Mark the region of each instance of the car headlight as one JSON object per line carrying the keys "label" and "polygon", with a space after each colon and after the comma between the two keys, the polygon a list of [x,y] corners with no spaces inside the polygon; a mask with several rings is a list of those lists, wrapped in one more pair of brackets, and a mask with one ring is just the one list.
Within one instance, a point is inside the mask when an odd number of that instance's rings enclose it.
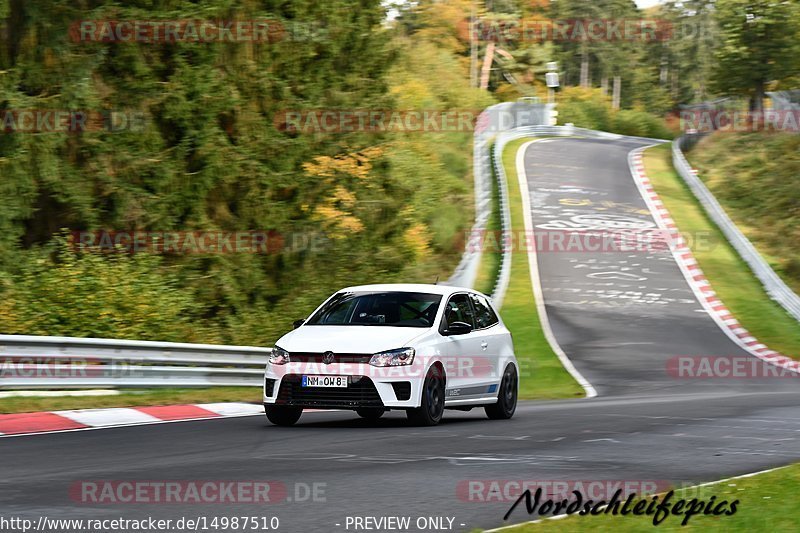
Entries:
{"label": "car headlight", "polygon": [[290,356],[289,352],[277,346],[272,348],[272,352],[269,358],[269,363],[275,365],[284,365],[290,362]]}
{"label": "car headlight", "polygon": [[400,366],[412,364],[414,357],[416,351],[412,348],[401,348],[399,349],[391,350],[377,353],[372,356],[369,364],[377,367]]}

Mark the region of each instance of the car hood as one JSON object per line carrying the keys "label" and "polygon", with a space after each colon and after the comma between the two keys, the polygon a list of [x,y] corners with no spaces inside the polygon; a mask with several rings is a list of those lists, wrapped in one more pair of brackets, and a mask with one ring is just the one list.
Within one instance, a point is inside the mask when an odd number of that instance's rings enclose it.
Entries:
{"label": "car hood", "polygon": [[372,353],[409,346],[411,341],[430,332],[430,328],[417,328],[382,326],[322,326],[306,325],[286,334],[275,344],[290,352],[307,352],[318,353],[328,351],[336,353]]}

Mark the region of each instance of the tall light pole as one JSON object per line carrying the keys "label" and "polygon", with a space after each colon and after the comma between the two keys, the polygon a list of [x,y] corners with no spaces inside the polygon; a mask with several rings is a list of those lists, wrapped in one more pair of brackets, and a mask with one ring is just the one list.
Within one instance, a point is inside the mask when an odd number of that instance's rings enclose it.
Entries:
{"label": "tall light pole", "polygon": [[548,72],[546,74],[546,84],[548,88],[548,103],[553,104],[555,100],[554,93],[555,95],[555,88],[559,87],[560,83],[559,84],[558,63],[556,62],[547,62],[547,68]]}
{"label": "tall light pole", "polygon": [[555,98],[555,88],[559,87],[558,62],[547,62],[546,84],[548,88],[548,101],[547,108],[548,116],[547,121],[548,125],[555,126],[557,123],[558,112],[556,111]]}

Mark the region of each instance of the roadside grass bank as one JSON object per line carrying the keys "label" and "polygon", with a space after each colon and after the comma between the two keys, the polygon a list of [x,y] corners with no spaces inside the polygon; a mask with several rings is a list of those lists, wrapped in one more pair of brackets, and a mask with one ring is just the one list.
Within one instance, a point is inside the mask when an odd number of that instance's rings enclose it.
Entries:
{"label": "roadside grass bank", "polygon": [[99,408],[152,406],[157,405],[171,405],[225,402],[243,402],[258,403],[262,400],[260,387],[215,387],[200,389],[181,389],[175,388],[136,390],[120,390],[121,394],[104,396],[48,397],[15,397],[5,398],[0,401],[0,413],[4,414],[47,411]]}
{"label": "roadside grass bank", "polygon": [[[515,250],[512,255],[510,281],[501,311],[503,320],[512,334],[516,353],[522,372],[520,383],[520,397],[524,399],[556,399],[585,397],[585,392],[566,370],[553,351],[544,335],[535,301],[531,280],[527,254]],[[510,143],[505,147],[502,157],[507,177],[512,230],[516,234],[522,234],[525,228],[522,207],[522,192],[519,186],[516,164],[516,155],[521,146],[532,139],[522,139]]]}
{"label": "roadside grass bank", "polygon": [[777,304],[771,300],[756,277],[727,241],[716,225],[708,218],[700,204],[672,166],[670,145],[662,145],[645,150],[643,159],[647,175],[682,233],[687,236],[694,255],[712,287],[731,312],[747,330],[761,342],[784,355],[797,359],[800,355],[800,329],[797,322]]}
{"label": "roadside grass bank", "polygon": [[[794,506],[788,504],[785,495],[797,494],[800,489],[800,464],[746,478],[730,479],[706,486],[677,490],[670,501],[675,502],[682,499],[689,501],[695,498],[708,502],[714,496],[716,502],[739,500],[736,513],[730,516],[693,515],[686,526],[680,526],[684,516],[668,516],[655,530],[661,532],[696,530],[711,532],[791,531],[796,530],[796,514]],[[591,531],[610,532],[653,532],[653,516],[616,516],[603,514],[596,516],[581,516],[573,515],[563,519],[547,520],[533,524],[528,524],[504,530],[509,533],[530,533],[542,531],[558,531],[566,533]],[[510,519],[523,520],[524,501]]]}
{"label": "roadside grass bank", "polygon": [[798,187],[800,183],[800,136],[793,133],[781,132],[726,133],[720,132],[704,137],[695,148],[685,154],[699,172],[699,176],[719,201],[727,213],[781,278],[796,292],[800,293],[800,210],[798,206]]}

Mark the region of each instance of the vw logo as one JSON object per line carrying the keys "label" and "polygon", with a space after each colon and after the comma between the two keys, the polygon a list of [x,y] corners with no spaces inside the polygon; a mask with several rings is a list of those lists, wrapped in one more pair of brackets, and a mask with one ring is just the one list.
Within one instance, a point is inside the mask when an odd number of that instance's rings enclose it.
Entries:
{"label": "vw logo", "polygon": [[322,362],[327,365],[334,363],[335,360],[334,353],[330,351],[326,351],[328,352],[324,352],[322,358]]}

